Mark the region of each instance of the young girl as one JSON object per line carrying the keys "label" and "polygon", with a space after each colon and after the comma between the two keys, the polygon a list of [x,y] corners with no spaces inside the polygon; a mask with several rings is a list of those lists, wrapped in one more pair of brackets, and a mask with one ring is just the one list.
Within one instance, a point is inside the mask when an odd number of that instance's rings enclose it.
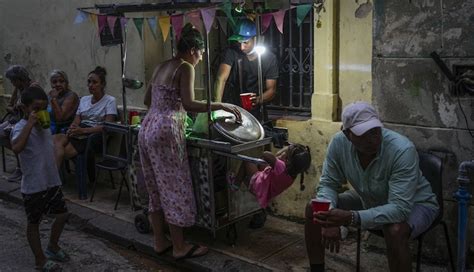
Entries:
{"label": "young girl", "polygon": [[[308,169],[311,163],[311,158],[309,146],[304,146],[300,144],[290,144],[277,152],[275,155],[267,151],[263,153],[262,157],[268,164],[263,167],[250,163],[245,164],[247,177],[244,181],[248,187],[250,192],[255,195],[259,204],[262,208],[266,208],[270,200],[279,195],[293,184],[295,178],[300,174],[300,190],[304,190],[304,174]],[[231,184],[231,188],[238,188],[238,184]]]}

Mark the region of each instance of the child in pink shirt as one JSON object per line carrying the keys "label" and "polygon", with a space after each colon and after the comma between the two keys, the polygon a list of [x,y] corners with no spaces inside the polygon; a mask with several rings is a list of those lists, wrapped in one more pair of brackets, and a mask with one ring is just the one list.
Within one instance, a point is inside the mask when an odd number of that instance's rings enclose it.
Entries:
{"label": "child in pink shirt", "polygon": [[[293,183],[298,174],[301,174],[300,181],[300,189],[304,191],[304,174],[308,169],[311,163],[311,159],[309,147],[298,144],[291,144],[278,151],[275,155],[270,152],[266,151],[262,154],[262,159],[268,163],[263,168],[251,163],[246,163],[245,166],[247,176],[251,176],[250,180],[246,177],[244,180],[248,187],[250,192],[255,195],[259,204],[262,208],[266,208],[270,200],[277,196],[290,187]],[[231,184],[231,188],[237,186],[237,184]]]}

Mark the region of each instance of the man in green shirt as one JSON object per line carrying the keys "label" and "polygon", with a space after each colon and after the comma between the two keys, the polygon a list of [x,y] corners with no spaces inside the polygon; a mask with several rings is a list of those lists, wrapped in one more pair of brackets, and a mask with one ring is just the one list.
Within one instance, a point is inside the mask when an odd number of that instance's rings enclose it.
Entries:
{"label": "man in green shirt", "polygon": [[[423,177],[419,168],[417,151],[413,143],[404,136],[383,127],[375,110],[370,104],[363,102],[355,102],[344,108],[342,115],[343,129],[337,133],[329,144],[317,192],[317,198],[323,198],[331,201],[331,209],[326,212],[313,212],[310,204],[306,208],[305,238],[311,267],[311,271],[324,271],[324,248],[339,252],[340,226],[350,225],[364,229],[379,229],[383,231],[387,247],[387,252],[390,271],[411,271],[411,257],[408,242],[426,230],[437,217],[439,207],[435,196],[428,181]],[[349,182],[353,189],[340,194],[343,184]]]}

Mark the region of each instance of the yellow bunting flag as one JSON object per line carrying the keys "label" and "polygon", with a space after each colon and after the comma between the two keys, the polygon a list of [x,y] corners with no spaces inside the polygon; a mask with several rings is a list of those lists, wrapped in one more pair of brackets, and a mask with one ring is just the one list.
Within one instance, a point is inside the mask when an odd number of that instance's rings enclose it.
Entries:
{"label": "yellow bunting flag", "polygon": [[170,28],[170,16],[160,16],[159,19],[159,23],[161,31],[163,36],[163,39],[165,42],[169,34]]}

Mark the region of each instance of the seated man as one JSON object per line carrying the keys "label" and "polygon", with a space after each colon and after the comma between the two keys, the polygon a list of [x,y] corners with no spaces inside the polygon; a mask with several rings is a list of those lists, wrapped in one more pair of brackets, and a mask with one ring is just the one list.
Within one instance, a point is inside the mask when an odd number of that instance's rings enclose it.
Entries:
{"label": "seated man", "polygon": [[[379,229],[383,231],[387,247],[387,254],[390,271],[411,271],[411,255],[408,244],[409,240],[416,237],[427,229],[437,217],[439,207],[435,196],[428,181],[423,177],[419,168],[417,152],[413,143],[403,136],[383,127],[374,108],[365,102],[357,102],[346,106],[342,113],[343,131],[336,134],[329,145],[316,197],[330,200],[332,209],[326,212],[313,212],[310,204],[306,208],[305,239],[312,271],[324,271],[324,258],[325,248],[339,252],[340,226],[349,225],[363,229]],[[348,180],[353,189],[338,195],[342,186]]]}

